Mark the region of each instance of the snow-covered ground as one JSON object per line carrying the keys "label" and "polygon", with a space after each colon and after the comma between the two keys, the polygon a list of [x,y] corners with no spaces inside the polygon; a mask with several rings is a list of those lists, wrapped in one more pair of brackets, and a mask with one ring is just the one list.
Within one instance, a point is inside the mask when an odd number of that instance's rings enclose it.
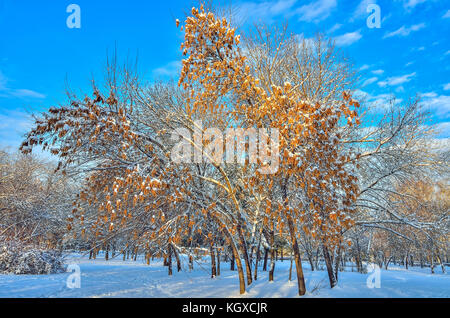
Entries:
{"label": "snow-covered ground", "polygon": [[[85,257],[72,255],[66,259],[66,264],[79,264],[81,271],[81,288],[68,289],[66,282],[71,273],[48,275],[0,275],[0,297],[239,297],[237,272],[229,270],[229,264],[222,263],[221,275],[214,279],[210,278],[208,263],[195,263],[195,271],[184,270],[178,273],[175,265],[173,277],[167,276],[167,267],[162,266],[161,261],[155,261],[147,266],[141,258],[136,261],[124,261],[117,259],[107,261],[103,259],[89,260]],[[339,284],[333,289],[329,289],[326,271],[311,271],[305,262],[304,267],[308,293],[304,297],[445,297],[450,298],[450,275],[442,273],[437,266],[435,274],[431,274],[429,268],[415,268],[407,270],[394,265],[388,270],[381,270],[380,275],[381,288],[368,288],[366,281],[370,274],[362,274],[348,270],[340,273]],[[259,271],[259,278],[248,289],[244,297],[297,297],[297,285],[295,280],[288,282],[290,261],[277,261],[274,282],[268,282],[268,273]],[[188,267],[185,262],[182,267]]]}

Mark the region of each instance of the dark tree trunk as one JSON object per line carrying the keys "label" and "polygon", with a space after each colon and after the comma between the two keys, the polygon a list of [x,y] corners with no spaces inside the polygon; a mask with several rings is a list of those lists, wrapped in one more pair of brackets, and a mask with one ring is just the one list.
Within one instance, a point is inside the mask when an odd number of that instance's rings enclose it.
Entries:
{"label": "dark tree trunk", "polygon": [[134,251],[134,261],[138,260],[137,259],[138,251],[138,247],[136,247]]}
{"label": "dark tree trunk", "polygon": [[337,283],[336,279],[334,275],[332,264],[332,262],[328,249],[325,244],[324,241],[322,245],[323,254],[326,266],[329,279],[330,285],[331,288],[335,287]]}
{"label": "dark tree trunk", "polygon": [[211,266],[211,278],[212,278],[216,277],[217,273],[216,274],[216,269],[215,254],[213,244],[211,244],[210,247]]}
{"label": "dark tree trunk", "polygon": [[276,251],[274,245],[274,230],[272,227],[272,231],[270,233],[271,248],[270,251],[270,262],[269,277],[269,281],[273,281],[274,279],[274,275],[276,256]]}
{"label": "dark tree trunk", "polygon": [[181,270],[181,261],[178,253],[173,245],[171,244],[170,246],[174,255],[175,255],[176,260],[177,264],[177,272],[180,272]]}
{"label": "dark tree trunk", "polygon": [[172,268],[172,252],[170,248],[169,247],[168,260],[168,274],[170,277],[173,273]]}
{"label": "dark tree trunk", "polygon": [[[294,222],[291,216],[288,211],[286,217],[287,219],[288,227],[293,250],[297,274],[298,292],[300,296],[304,295],[306,293],[306,289],[302,266],[300,253],[295,229]],[[288,202],[287,189],[286,181],[282,186],[282,196],[283,202]]]}
{"label": "dark tree trunk", "polygon": [[[240,294],[244,294],[246,286],[245,285],[244,273],[240,256],[239,251],[234,242],[233,237],[227,230],[224,230],[223,232],[229,242],[231,248],[233,253],[234,259],[235,259],[238,270],[239,282]],[[217,217],[216,219],[220,225],[221,224],[223,223]]]}
{"label": "dark tree trunk", "polygon": [[230,262],[230,270],[233,271],[235,270],[235,256],[233,252],[232,251],[232,256]]}
{"label": "dark tree trunk", "polygon": [[263,265],[263,271],[267,271],[267,262],[268,258],[269,250],[268,248],[265,248],[264,260]]}
{"label": "dark tree trunk", "polygon": [[433,253],[431,253],[430,258],[430,264],[431,274],[432,274],[436,273],[434,271],[435,264],[434,263],[434,257]]}
{"label": "dark tree trunk", "polygon": [[240,256],[239,251],[233,241],[231,235],[230,236],[230,243],[233,253],[233,258],[236,262],[236,267],[237,265],[239,279],[240,289],[240,294],[244,294],[245,292],[245,285],[244,272]]}
{"label": "dark tree trunk", "polygon": [[193,269],[193,259],[192,255],[189,255],[189,270],[192,271]]}
{"label": "dark tree trunk", "polygon": [[290,233],[295,262],[297,274],[298,288],[298,292],[300,296],[304,295],[306,293],[306,289],[303,272],[300,253],[293,223],[293,221],[290,215],[287,217],[289,230]]}
{"label": "dark tree trunk", "polygon": [[252,281],[252,275],[251,264],[250,264],[246,241],[244,236],[242,232],[242,229],[240,225],[238,225],[237,228],[239,238],[242,252],[245,264],[246,269],[247,283],[249,285],[251,285]]}
{"label": "dark tree trunk", "polygon": [[315,269],[314,262],[312,254],[312,252],[307,250],[306,253],[306,255],[310,264],[311,268],[311,271],[314,271]]}
{"label": "dark tree trunk", "polygon": [[389,263],[391,262],[392,258],[393,257],[389,257],[389,259],[387,259],[386,263],[385,261],[385,269],[388,270]]}
{"label": "dark tree trunk", "polygon": [[254,272],[254,279],[256,282],[257,278],[258,264],[260,260],[260,250],[261,240],[261,236],[258,244],[256,255],[256,258]]}
{"label": "dark tree trunk", "polygon": [[216,271],[218,276],[220,276],[220,251],[218,248],[217,253],[217,263],[216,265],[217,269]]}
{"label": "dark tree trunk", "polygon": [[409,254],[408,251],[404,259],[405,267],[407,269],[408,269],[408,265],[409,263],[408,262]]}
{"label": "dark tree trunk", "polygon": [[357,246],[356,253],[356,258],[355,260],[357,264],[357,268],[358,272],[362,273],[363,271],[363,269],[361,257],[361,251],[359,243],[359,241],[357,238],[356,243],[356,248]]}
{"label": "dark tree trunk", "polygon": [[439,252],[440,251],[436,251],[436,256],[439,263],[441,267],[442,273],[446,273],[445,269],[445,265],[443,264],[442,259]]}
{"label": "dark tree trunk", "polygon": [[341,248],[339,245],[339,249],[338,247],[337,252],[335,260],[334,276],[335,276],[336,283],[338,282],[338,278],[340,262],[341,254]]}
{"label": "dark tree trunk", "polygon": [[292,272],[293,260],[293,256],[291,251],[290,263],[289,274],[289,281],[293,280],[292,279]]}

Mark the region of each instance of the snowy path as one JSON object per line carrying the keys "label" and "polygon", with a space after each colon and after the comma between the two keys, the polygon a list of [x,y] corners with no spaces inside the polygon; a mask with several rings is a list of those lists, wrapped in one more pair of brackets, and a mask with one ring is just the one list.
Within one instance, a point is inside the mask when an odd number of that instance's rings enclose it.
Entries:
{"label": "snowy path", "polygon": [[[173,277],[167,276],[167,268],[163,266],[161,262],[154,262],[149,266],[144,264],[142,260],[124,262],[120,259],[105,261],[101,259],[89,260],[83,257],[67,259],[67,263],[77,263],[81,269],[81,289],[69,289],[66,285],[66,280],[70,273],[50,275],[0,275],[0,297],[239,297],[237,273],[229,270],[229,264],[223,264],[221,276],[211,280],[208,271],[208,264],[196,264],[193,272],[184,271],[177,273],[175,267]],[[305,297],[450,297],[450,275],[441,273],[438,267],[435,274],[430,274],[428,269],[415,268],[408,271],[397,267],[386,270],[381,270],[381,288],[368,288],[366,284],[368,274],[361,274],[354,272],[341,272],[339,285],[332,290],[327,285],[327,277],[324,271],[311,272],[305,263],[305,275],[308,293]],[[268,282],[267,272],[259,271],[259,279],[251,285],[244,297],[296,297],[296,281],[288,282],[289,261],[276,263],[275,282]]]}

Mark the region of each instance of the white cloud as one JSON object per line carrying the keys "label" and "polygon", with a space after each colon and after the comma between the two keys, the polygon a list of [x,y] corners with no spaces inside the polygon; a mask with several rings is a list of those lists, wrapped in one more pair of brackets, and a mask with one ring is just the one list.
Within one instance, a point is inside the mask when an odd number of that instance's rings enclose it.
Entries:
{"label": "white cloud", "polygon": [[401,93],[405,91],[405,90],[403,86],[398,86],[395,90],[396,92]]}
{"label": "white cloud", "polygon": [[358,31],[346,33],[342,35],[335,37],[334,39],[337,46],[347,46],[352,44],[356,42],[362,38],[361,32],[358,29]]}
{"label": "white cloud", "polygon": [[353,16],[351,20],[354,19],[365,17],[369,16],[368,15],[367,10],[368,5],[371,4],[375,4],[378,2],[375,0],[362,0],[356,8],[356,9],[353,14]]}
{"label": "white cloud", "polygon": [[179,61],[172,61],[161,67],[157,68],[153,70],[153,74],[158,77],[174,77],[178,75],[181,70],[181,62]]}
{"label": "white cloud", "polygon": [[434,98],[438,96],[437,93],[433,92],[429,92],[425,93],[422,93],[421,96],[423,98]]}
{"label": "white cloud", "polygon": [[270,22],[275,16],[280,15],[284,15],[288,16],[292,15],[292,8],[296,2],[296,0],[279,0],[275,2],[274,1],[252,2],[245,2],[238,6],[238,20],[248,20],[254,18],[265,20]]}
{"label": "white cloud", "polygon": [[450,18],[450,10],[447,10],[447,11],[443,16],[442,18]]}
{"label": "white cloud", "polygon": [[442,123],[435,124],[434,127],[437,133],[438,133],[438,137],[443,137],[447,140],[446,141],[448,147],[450,145],[449,140],[450,142],[450,122],[440,122]]}
{"label": "white cloud", "polygon": [[395,77],[390,77],[383,81],[378,82],[378,85],[381,87],[392,86],[402,85],[401,84],[408,82],[414,77],[416,76],[416,72],[413,72],[413,73]]}
{"label": "white cloud", "polygon": [[415,32],[426,27],[426,24],[424,23],[419,23],[421,24],[412,25],[411,27],[407,27],[403,26],[398,29],[395,31],[385,34],[386,35],[382,38],[388,38],[396,36],[404,37],[409,35],[410,33]]}
{"label": "white cloud", "polygon": [[47,96],[45,95],[29,89],[20,89],[10,88],[8,85],[9,80],[0,70],[0,97],[4,97],[8,98],[12,97],[23,98],[30,98],[43,99]]}
{"label": "white cloud", "polygon": [[444,90],[450,90],[450,83],[446,83],[448,84],[444,84],[443,87]]}
{"label": "white cloud", "polygon": [[427,0],[403,0],[403,4],[406,10],[407,9],[412,9],[416,6],[421,3],[423,3]]}
{"label": "white cloud", "polygon": [[4,109],[0,115],[0,148],[5,148],[10,147],[14,149],[20,146],[22,141],[22,137],[32,126],[33,121],[30,114],[24,112],[19,110],[12,110]]}
{"label": "white cloud", "polygon": [[10,93],[13,96],[21,98],[33,98],[42,99],[46,97],[45,95],[28,89],[14,89],[16,90],[11,90]]}
{"label": "white cloud", "polygon": [[373,70],[372,73],[378,75],[380,75],[384,73],[384,70],[380,69],[376,70]]}
{"label": "white cloud", "polygon": [[359,100],[362,101],[368,102],[370,106],[370,111],[376,113],[378,113],[386,109],[391,103],[392,101],[395,105],[402,102],[402,99],[392,99],[395,97],[391,94],[383,94],[373,95],[361,90],[356,90],[354,93],[354,97]]}
{"label": "white cloud", "polygon": [[308,4],[302,6],[294,12],[299,15],[299,20],[302,21],[312,22],[317,22],[326,19],[331,13],[331,11],[337,7],[337,0],[317,0],[311,2]]}
{"label": "white cloud", "polygon": [[301,34],[296,35],[298,43],[303,44],[303,43],[308,47],[314,47],[315,43],[315,39],[313,38],[309,38],[305,37],[304,33],[299,33]]}
{"label": "white cloud", "polygon": [[370,66],[366,64],[365,64],[358,69],[361,71],[362,71],[366,70],[370,68]]}
{"label": "white cloud", "polygon": [[441,119],[444,118],[448,118],[450,114],[450,96],[444,95],[439,95],[434,92],[431,92],[427,93],[421,94],[422,99],[422,103],[424,106],[429,108],[433,113],[433,114]]}
{"label": "white cloud", "polygon": [[371,84],[376,82],[378,79],[378,77],[372,77],[368,79],[363,82],[363,87],[364,87]]}
{"label": "white cloud", "polygon": [[332,33],[336,31],[342,27],[342,24],[336,23],[338,24],[336,24],[328,30],[328,33]]}

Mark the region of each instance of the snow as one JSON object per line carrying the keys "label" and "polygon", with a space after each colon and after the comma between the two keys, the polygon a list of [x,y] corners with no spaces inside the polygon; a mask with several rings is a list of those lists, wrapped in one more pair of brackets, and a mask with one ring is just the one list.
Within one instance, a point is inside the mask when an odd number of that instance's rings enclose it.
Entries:
{"label": "snow", "polygon": [[[0,275],[0,297],[166,297],[259,297],[298,297],[296,280],[289,282],[288,278],[290,261],[277,261],[274,282],[268,282],[268,273],[258,269],[258,279],[248,289],[246,294],[239,296],[237,272],[229,270],[229,263],[221,263],[221,275],[211,280],[208,263],[194,263],[194,270],[189,273],[187,261],[183,258],[183,272],[177,272],[175,263],[173,277],[167,276],[167,269],[160,260],[156,260],[147,265],[142,257],[135,261],[122,261],[121,257],[107,261],[103,259],[90,260],[83,256],[73,254],[66,258],[66,264],[79,264],[81,271],[81,288],[70,289],[65,285],[70,273],[46,275]],[[340,272],[339,284],[334,289],[329,289],[326,271],[310,271],[308,264],[304,263],[304,271],[308,293],[303,297],[354,297],[358,298],[387,297],[441,297],[450,298],[450,275],[442,273],[438,267],[435,268],[436,274],[431,274],[429,268],[413,268],[408,270],[398,267],[392,267],[388,270],[381,270],[381,288],[368,288],[366,282],[370,274],[362,274],[350,271],[350,267],[344,272]],[[295,275],[295,264],[292,274]]]}

